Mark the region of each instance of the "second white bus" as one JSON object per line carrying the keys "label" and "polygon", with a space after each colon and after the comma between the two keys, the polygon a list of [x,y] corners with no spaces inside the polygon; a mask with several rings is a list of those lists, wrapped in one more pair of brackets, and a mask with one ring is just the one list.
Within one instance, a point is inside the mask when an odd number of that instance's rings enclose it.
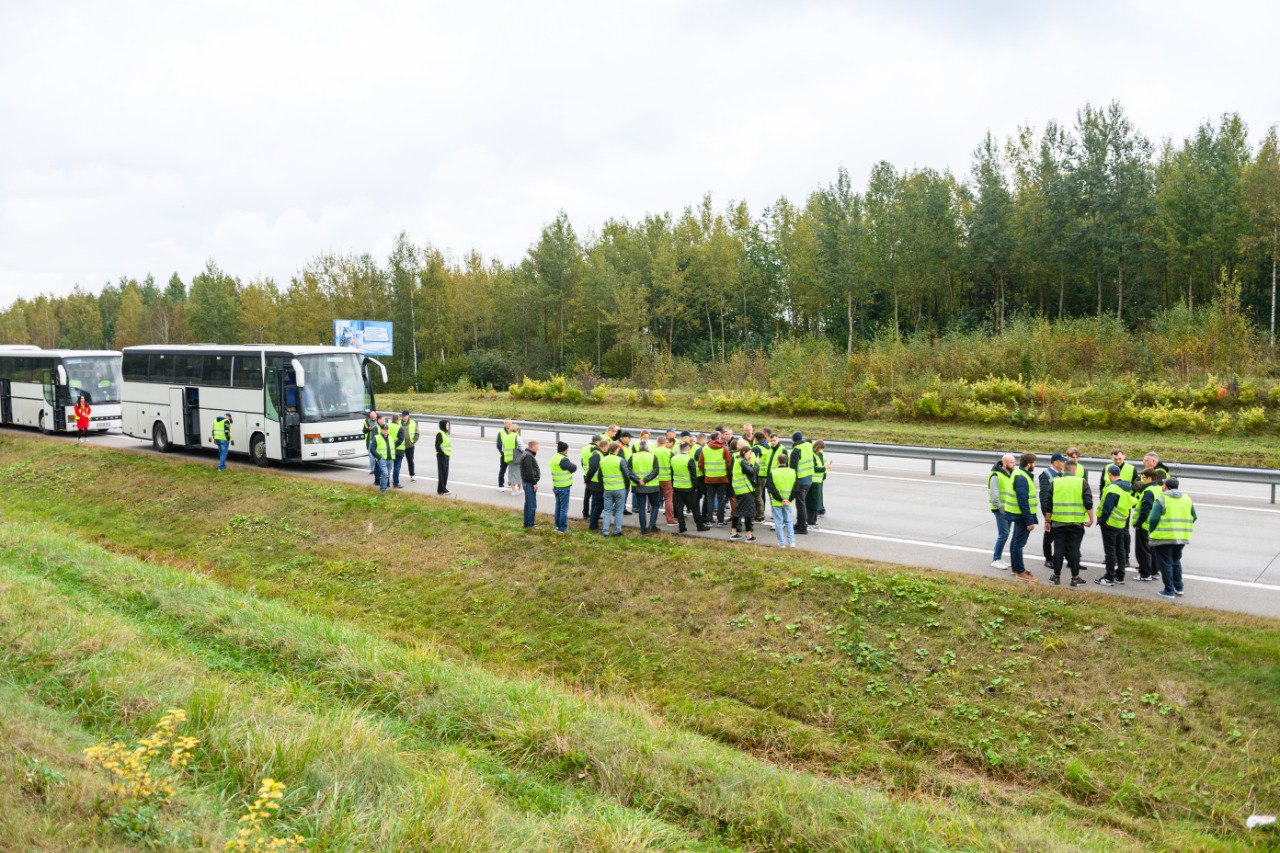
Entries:
{"label": "second white bus", "polygon": [[100,350],[41,349],[36,346],[0,346],[0,424],[36,427],[47,433],[76,432],[74,408],[79,397],[83,395],[91,407],[90,430],[104,431],[120,427],[121,357],[120,352]]}

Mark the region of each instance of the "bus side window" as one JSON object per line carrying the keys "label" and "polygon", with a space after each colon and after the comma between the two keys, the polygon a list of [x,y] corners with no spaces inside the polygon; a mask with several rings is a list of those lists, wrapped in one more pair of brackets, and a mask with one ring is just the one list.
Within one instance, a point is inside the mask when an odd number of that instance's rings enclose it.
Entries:
{"label": "bus side window", "polygon": [[283,371],[283,358],[268,356],[267,361],[267,366],[265,378],[265,413],[267,418],[272,421],[279,422],[281,407],[280,393],[281,375]]}

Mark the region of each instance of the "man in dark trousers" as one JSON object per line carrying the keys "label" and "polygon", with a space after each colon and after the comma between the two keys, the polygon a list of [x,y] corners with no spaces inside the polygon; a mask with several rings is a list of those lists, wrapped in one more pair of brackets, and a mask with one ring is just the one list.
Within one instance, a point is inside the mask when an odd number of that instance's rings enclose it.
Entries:
{"label": "man in dark trousers", "polygon": [[1050,583],[1059,584],[1064,561],[1070,568],[1071,574],[1070,587],[1082,585],[1086,582],[1080,577],[1081,563],[1080,547],[1087,527],[1094,524],[1093,498],[1089,486],[1084,478],[1076,476],[1076,462],[1067,460],[1060,475],[1054,478],[1048,492],[1041,495],[1041,505],[1047,530],[1052,530],[1053,552],[1049,565],[1051,570]]}
{"label": "man in dark trousers", "polygon": [[451,425],[447,419],[441,419],[439,423],[439,427],[435,440],[435,448],[438,478],[437,493],[441,495],[450,495],[447,485],[452,449],[451,437],[450,433]]}
{"label": "man in dark trousers", "polygon": [[604,506],[604,496],[603,475],[601,469],[601,462],[610,445],[610,439],[596,436],[594,452],[586,456],[584,479],[587,498],[591,506],[589,517],[589,531],[598,531]]}
{"label": "man in dark trousers", "polygon": [[598,496],[602,501],[602,491],[593,491],[587,479],[587,474],[592,456],[598,454],[597,445],[601,439],[601,435],[591,435],[589,442],[580,450],[580,469],[583,475],[585,488],[582,509],[582,519],[587,520],[591,518],[592,503]]}
{"label": "man in dark trousers", "polygon": [[1012,576],[1016,579],[1033,583],[1036,579],[1025,566],[1023,552],[1030,534],[1037,527],[1039,504],[1033,476],[1036,454],[1024,451],[1012,476],[1011,506],[1008,510],[1011,527],[1011,539],[1009,549]]}
{"label": "man in dark trousers", "polygon": [[[1039,498],[1042,510],[1046,504],[1046,496],[1051,502],[1053,483],[1054,479],[1062,474],[1067,457],[1065,454],[1054,452],[1051,457],[1050,465],[1040,473],[1038,478],[1039,492]],[[1051,566],[1054,558],[1054,535],[1047,521],[1042,538],[1042,547],[1045,563],[1047,567]]]}
{"label": "man in dark trousers", "polygon": [[520,463],[520,473],[524,496],[524,510],[523,521],[525,529],[532,529],[536,527],[536,509],[537,485],[540,479],[540,469],[536,457],[539,446],[538,441],[532,441],[527,444],[525,454]]}
{"label": "man in dark trousers", "polygon": [[1124,479],[1126,472],[1121,465],[1111,464],[1104,473],[1109,482],[1102,492],[1098,523],[1101,530],[1105,557],[1105,575],[1094,582],[1104,586],[1123,585],[1125,581],[1125,563],[1124,538],[1127,534],[1129,520],[1133,503],[1131,493],[1131,479]]}
{"label": "man in dark trousers", "polygon": [[805,439],[800,431],[792,433],[792,447],[789,456],[789,461],[796,474],[796,483],[794,489],[794,498],[792,502],[795,515],[793,532],[797,535],[807,535],[810,521],[808,510],[808,493],[812,485],[816,459],[813,450],[812,443]]}
{"label": "man in dark trousers", "polygon": [[698,532],[704,532],[710,529],[702,523],[700,507],[695,483],[699,475],[697,460],[692,456],[693,440],[689,434],[685,432],[677,451],[671,458],[673,492],[675,503],[675,512],[681,534],[687,532],[686,509]]}
{"label": "man in dark trousers", "polygon": [[1164,469],[1146,468],[1139,477],[1138,493],[1134,495],[1134,516],[1133,520],[1134,544],[1134,553],[1139,573],[1137,580],[1143,582],[1150,582],[1159,579],[1159,568],[1155,560],[1155,556],[1151,549],[1148,522],[1154,504],[1163,491],[1163,484],[1166,478]]}

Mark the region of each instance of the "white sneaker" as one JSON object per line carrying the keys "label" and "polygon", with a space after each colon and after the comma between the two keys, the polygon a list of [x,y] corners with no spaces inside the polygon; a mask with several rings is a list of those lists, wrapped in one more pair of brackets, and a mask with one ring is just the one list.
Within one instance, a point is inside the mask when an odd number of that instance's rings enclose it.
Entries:
{"label": "white sneaker", "polygon": [[1010,564],[1004,562],[1000,560],[996,560],[991,563],[991,567],[997,569],[1001,570],[1005,570],[1010,568]]}
{"label": "white sneaker", "polygon": [[416,482],[416,476],[412,475],[411,474],[409,478],[411,482]]}

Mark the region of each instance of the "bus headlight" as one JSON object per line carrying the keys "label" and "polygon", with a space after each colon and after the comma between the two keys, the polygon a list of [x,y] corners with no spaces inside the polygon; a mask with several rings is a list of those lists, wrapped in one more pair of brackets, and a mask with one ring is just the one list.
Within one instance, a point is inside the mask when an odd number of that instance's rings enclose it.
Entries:
{"label": "bus headlight", "polygon": [[306,444],[321,444],[321,436],[318,434],[306,434],[304,437]]}

